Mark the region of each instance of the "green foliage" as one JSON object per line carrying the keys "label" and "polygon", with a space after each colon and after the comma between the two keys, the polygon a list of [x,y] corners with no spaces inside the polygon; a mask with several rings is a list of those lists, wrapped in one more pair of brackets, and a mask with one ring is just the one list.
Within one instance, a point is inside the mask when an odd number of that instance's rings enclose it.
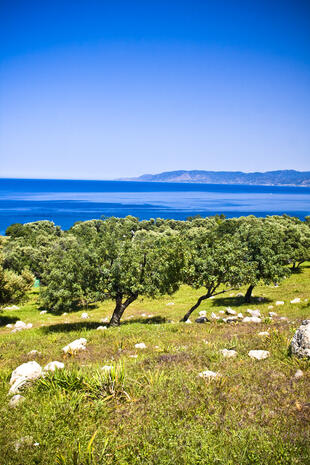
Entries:
{"label": "green foliage", "polygon": [[0,305],[10,303],[15,303],[19,301],[24,297],[26,293],[33,285],[34,281],[34,277],[29,270],[23,270],[21,274],[18,274],[10,270],[4,270],[2,263],[3,261],[0,255]]}

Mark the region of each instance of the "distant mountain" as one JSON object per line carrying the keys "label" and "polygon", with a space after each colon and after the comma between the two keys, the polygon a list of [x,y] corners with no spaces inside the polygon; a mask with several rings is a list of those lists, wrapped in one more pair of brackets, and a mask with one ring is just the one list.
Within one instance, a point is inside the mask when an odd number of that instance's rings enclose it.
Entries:
{"label": "distant mountain", "polygon": [[306,172],[301,172],[293,170],[283,170],[264,172],[258,172],[248,173],[236,171],[212,171],[194,170],[190,171],[181,170],[177,171],[165,172],[158,174],[146,174],[136,178],[124,178],[121,180],[128,181],[157,182],[186,183],[226,184],[268,185],[277,185],[310,186],[310,171]]}

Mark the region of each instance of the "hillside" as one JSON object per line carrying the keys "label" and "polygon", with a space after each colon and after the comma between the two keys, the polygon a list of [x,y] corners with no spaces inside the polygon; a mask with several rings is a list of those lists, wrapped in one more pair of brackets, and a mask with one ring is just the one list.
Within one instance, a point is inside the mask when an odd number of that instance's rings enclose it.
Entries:
{"label": "hillside", "polygon": [[238,171],[234,172],[228,171],[215,171],[193,170],[189,171],[183,170],[178,171],[164,172],[157,174],[145,174],[136,178],[126,178],[121,180],[149,182],[196,183],[219,184],[235,184],[258,185],[281,185],[304,186],[310,186],[310,171],[304,172],[293,170],[283,170],[264,172],[259,172],[247,173]]}

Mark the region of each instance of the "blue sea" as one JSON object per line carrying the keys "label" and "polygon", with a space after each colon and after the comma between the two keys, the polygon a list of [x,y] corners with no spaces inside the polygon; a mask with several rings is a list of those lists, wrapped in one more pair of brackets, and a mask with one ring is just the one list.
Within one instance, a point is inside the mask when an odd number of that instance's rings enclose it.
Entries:
{"label": "blue sea", "polygon": [[68,229],[74,222],[109,216],[123,217],[130,215],[143,219],[155,218],[159,217],[163,218],[184,219],[194,215],[209,216],[222,213],[229,217],[237,217],[251,214],[259,216],[288,214],[302,219],[310,213],[310,188],[304,187],[229,185],[170,183],[131,182],[121,181],[103,181],[20,179],[0,179],[0,234],[4,234],[6,229],[10,224],[18,222],[23,223],[41,220],[51,220],[64,229]]}

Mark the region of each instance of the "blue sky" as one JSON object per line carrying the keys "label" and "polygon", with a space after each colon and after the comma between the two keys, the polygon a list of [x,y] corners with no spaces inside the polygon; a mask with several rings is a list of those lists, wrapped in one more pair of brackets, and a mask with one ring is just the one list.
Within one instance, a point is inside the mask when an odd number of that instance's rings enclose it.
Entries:
{"label": "blue sky", "polygon": [[263,171],[277,169],[310,170],[310,2],[297,0],[265,1],[218,0],[210,1],[123,1],[88,0],[62,1],[2,0],[0,6],[1,27],[0,76],[0,146],[1,154],[0,177],[28,177],[106,179],[181,169]]}

